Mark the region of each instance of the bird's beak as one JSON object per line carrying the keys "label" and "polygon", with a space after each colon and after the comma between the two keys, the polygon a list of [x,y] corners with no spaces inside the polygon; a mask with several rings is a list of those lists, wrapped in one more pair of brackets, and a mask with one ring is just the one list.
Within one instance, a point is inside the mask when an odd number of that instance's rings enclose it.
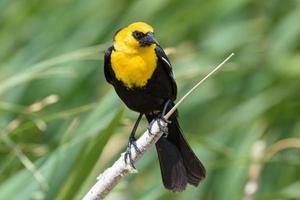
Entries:
{"label": "bird's beak", "polygon": [[148,32],[145,37],[144,36],[140,42],[142,46],[146,46],[148,45],[155,44],[159,45],[158,41],[157,40],[152,32]]}

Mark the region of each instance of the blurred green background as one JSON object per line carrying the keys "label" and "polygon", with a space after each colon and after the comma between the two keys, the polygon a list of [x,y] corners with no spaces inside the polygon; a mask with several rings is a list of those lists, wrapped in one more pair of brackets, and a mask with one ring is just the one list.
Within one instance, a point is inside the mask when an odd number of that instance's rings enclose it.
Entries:
{"label": "blurred green background", "polygon": [[[137,115],[122,104],[110,85],[105,82],[103,71],[103,52],[111,43],[114,31],[134,21],[145,21],[152,25],[161,44],[168,52],[176,75],[180,97],[217,64],[232,52],[236,54],[217,75],[212,77],[180,107],[180,122],[190,144],[207,168],[208,176],[198,188],[189,186],[183,193],[172,193],[165,190],[162,185],[156,152],[154,148],[136,165],[140,174],[128,175],[106,198],[112,200],[139,199],[143,200],[160,199],[250,200],[281,199],[300,199],[300,72],[300,0],[272,0],[266,1],[252,0],[214,0],[210,1],[152,0],[84,0],[51,0],[46,1],[32,0],[0,0],[0,178],[0,199],[80,199],[94,183],[97,175],[112,164],[126,148],[127,139]],[[145,131],[146,123],[144,120],[138,131]]]}

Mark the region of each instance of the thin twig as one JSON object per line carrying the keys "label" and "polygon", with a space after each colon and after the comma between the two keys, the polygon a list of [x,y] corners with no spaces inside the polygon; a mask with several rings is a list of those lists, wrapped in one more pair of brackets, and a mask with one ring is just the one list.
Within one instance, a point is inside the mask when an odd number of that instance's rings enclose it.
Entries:
{"label": "thin twig", "polygon": [[[113,164],[113,166],[107,169],[101,174],[99,175],[95,184],[90,190],[83,198],[83,200],[96,200],[103,199],[118,183],[121,179],[123,177],[129,173],[137,173],[136,169],[132,168],[130,164],[125,164],[124,153],[122,153],[118,160]],[[147,130],[136,142],[136,146],[141,152],[137,153],[135,148],[132,145],[130,150],[132,154],[132,159],[133,163],[139,160],[146,152],[148,150],[152,147],[163,134],[158,125],[158,123],[161,124],[162,128],[166,128],[167,124],[162,120],[160,120],[155,122],[151,128],[151,135]],[[234,54],[229,55],[224,61],[215,68],[200,81],[185,95],[181,98],[178,102],[163,118],[168,119],[182,102],[194,91],[206,80],[226,63]]]}
{"label": "thin twig", "polygon": [[192,93],[201,85],[212,75],[222,67],[234,54],[235,53],[231,53],[225,60],[216,67],[202,79],[191,89],[176,103],[173,107],[164,117],[166,119],[168,119],[176,110],[183,101]]}

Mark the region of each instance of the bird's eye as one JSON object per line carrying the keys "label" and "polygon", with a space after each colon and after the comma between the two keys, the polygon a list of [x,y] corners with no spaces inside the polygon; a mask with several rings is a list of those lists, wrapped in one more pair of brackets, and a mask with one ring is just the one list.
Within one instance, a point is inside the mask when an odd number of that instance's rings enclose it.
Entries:
{"label": "bird's eye", "polygon": [[139,40],[145,35],[143,33],[138,31],[134,31],[132,34],[134,37],[135,38],[138,40]]}

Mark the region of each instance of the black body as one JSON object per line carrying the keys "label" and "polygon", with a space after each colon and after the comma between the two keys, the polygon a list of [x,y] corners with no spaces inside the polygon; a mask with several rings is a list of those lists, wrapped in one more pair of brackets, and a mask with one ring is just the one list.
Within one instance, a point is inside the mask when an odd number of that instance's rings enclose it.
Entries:
{"label": "black body", "polygon": [[[114,48],[113,46],[107,49],[105,56],[104,67],[105,77],[108,82],[113,85],[118,95],[129,108],[137,112],[145,114],[148,121],[150,122],[159,116],[152,111],[161,111],[167,100],[175,101],[177,94],[177,88],[176,84],[170,63],[162,48],[158,44],[155,50],[157,57],[157,66],[151,77],[143,88],[134,88],[130,89],[126,88],[122,82],[116,79],[115,75],[111,67],[111,61],[110,56]],[[186,141],[183,135],[177,120],[177,112],[170,117],[171,122],[168,126],[168,134],[167,138],[163,137],[156,143],[156,147],[159,158],[162,177],[164,185],[167,189],[174,191],[183,191],[188,183],[197,186],[202,179],[205,178],[205,168],[196,156]],[[172,104],[168,110],[171,108]]]}

